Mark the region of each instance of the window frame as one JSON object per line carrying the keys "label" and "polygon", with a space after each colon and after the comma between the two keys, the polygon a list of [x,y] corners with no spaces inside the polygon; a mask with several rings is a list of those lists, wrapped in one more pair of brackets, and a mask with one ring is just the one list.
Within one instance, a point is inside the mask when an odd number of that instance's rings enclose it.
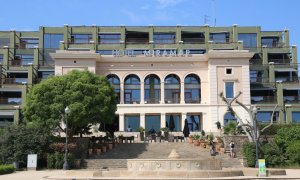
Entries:
{"label": "window frame", "polygon": [[[228,99],[233,99],[235,95],[235,85],[234,81],[225,81],[224,84],[225,98]],[[227,88],[227,83],[232,83],[233,84],[232,87],[232,97],[227,97],[227,90],[226,86]]]}

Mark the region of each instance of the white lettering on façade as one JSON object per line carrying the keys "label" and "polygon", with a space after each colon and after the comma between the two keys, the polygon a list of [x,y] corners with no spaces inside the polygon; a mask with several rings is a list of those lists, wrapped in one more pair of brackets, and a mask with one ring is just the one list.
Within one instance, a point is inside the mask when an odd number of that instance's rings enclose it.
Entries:
{"label": "white lettering on fa\u00e7ade", "polygon": [[179,49],[178,54],[176,50],[168,50],[164,49],[166,50],[124,50],[114,50],[112,51],[112,55],[115,57],[123,57],[121,56],[135,57],[138,55],[142,55],[146,57],[154,57],[152,56],[159,57],[172,57],[187,56],[191,56],[190,51],[191,50],[180,50]]}

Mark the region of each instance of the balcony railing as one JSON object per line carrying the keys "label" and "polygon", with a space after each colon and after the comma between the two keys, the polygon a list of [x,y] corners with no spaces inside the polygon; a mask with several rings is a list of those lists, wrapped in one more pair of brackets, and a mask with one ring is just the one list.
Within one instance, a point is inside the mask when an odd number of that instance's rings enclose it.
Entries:
{"label": "balcony railing", "polygon": [[291,83],[299,83],[299,77],[291,76],[293,77],[276,77],[275,80],[276,82],[280,81],[284,83],[284,82]]}
{"label": "balcony railing", "polygon": [[126,39],[126,44],[148,44],[149,43],[149,39],[147,38],[128,38],[130,39]]}
{"label": "balcony railing", "polygon": [[182,40],[184,44],[205,44],[205,38],[183,38]]}
{"label": "balcony railing", "polygon": [[251,103],[254,104],[261,104],[276,103],[277,101],[277,100],[275,96],[251,96]]}
{"label": "balcony railing", "polygon": [[0,104],[5,105],[12,105],[21,104],[22,100],[22,98],[6,98],[2,97],[4,98],[0,98]]}
{"label": "balcony railing", "polygon": [[268,59],[268,62],[274,62],[276,64],[287,64],[291,62],[291,60],[289,59]]}
{"label": "balcony railing", "polygon": [[200,103],[200,98],[185,98],[185,103],[192,103],[190,104],[196,103]]}
{"label": "balcony railing", "polygon": [[168,104],[175,104],[180,103],[180,98],[165,98],[165,103]]}
{"label": "balcony railing", "polygon": [[27,60],[21,59],[23,60],[18,60],[14,59],[16,60],[11,60],[9,61],[9,65],[14,66],[27,66],[32,65],[34,61],[32,60]]}
{"label": "balcony railing", "polygon": [[300,103],[300,96],[284,96],[283,98],[286,103],[298,103],[296,104]]}
{"label": "balcony railing", "polygon": [[140,104],[140,99],[135,99],[131,98],[133,99],[125,99],[125,104]]}
{"label": "balcony railing", "polygon": [[145,100],[145,104],[159,104],[160,103],[160,99],[158,98],[146,98]]}
{"label": "balcony railing", "polygon": [[268,78],[258,77],[251,77],[250,79],[250,83],[265,83],[269,82],[269,79]]}
{"label": "balcony railing", "polygon": [[28,83],[28,78],[5,78],[3,82],[5,84],[24,84]]}

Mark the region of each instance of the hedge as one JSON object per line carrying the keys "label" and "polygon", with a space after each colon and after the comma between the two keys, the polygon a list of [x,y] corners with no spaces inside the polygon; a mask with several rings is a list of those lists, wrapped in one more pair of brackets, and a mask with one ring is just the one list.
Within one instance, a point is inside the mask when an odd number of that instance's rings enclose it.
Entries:
{"label": "hedge", "polygon": [[[64,153],[55,152],[54,154],[48,154],[47,159],[47,168],[52,169],[61,169],[63,168],[64,160]],[[68,156],[68,161],[70,168],[73,168],[74,167],[74,163],[75,159],[73,154],[69,153]]]}
{"label": "hedge", "polygon": [[246,159],[248,167],[254,167],[256,162],[256,152],[255,143],[251,142],[246,142],[248,143],[244,143],[243,146],[243,154]]}
{"label": "hedge", "polygon": [[13,165],[0,165],[0,175],[12,173],[16,170],[15,169]]}

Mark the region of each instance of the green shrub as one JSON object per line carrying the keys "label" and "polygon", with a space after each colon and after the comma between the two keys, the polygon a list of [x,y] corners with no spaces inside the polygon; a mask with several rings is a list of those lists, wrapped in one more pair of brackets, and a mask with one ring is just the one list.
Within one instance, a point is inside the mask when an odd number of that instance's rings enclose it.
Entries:
{"label": "green shrub", "polygon": [[281,166],[285,164],[285,160],[284,154],[281,150],[276,143],[272,142],[270,143],[264,144],[262,147],[262,155],[266,161],[266,166],[269,167],[276,167]]}
{"label": "green shrub", "polygon": [[0,175],[12,173],[16,170],[15,169],[13,165],[0,165]]}
{"label": "green shrub", "polygon": [[285,152],[285,150],[289,144],[300,140],[300,127],[295,125],[291,125],[293,126],[285,126],[284,128],[280,128],[277,132],[277,133],[274,138],[274,140],[280,149],[284,152]]}
{"label": "green shrub", "polygon": [[256,152],[255,143],[251,142],[246,142],[248,143],[244,143],[243,146],[243,154],[246,159],[246,160],[248,167],[253,167],[255,166],[256,158]]}
{"label": "green shrub", "polygon": [[[55,152],[54,154],[48,154],[47,159],[47,168],[52,169],[61,169],[63,168],[64,160],[64,153]],[[68,156],[68,161],[70,168],[74,167],[74,162],[75,160],[74,155],[69,153]]]}
{"label": "green shrub", "polygon": [[289,160],[289,163],[292,164],[299,164],[300,162],[300,140],[296,140],[298,141],[294,141],[293,143],[289,143],[286,149],[286,154]]}

